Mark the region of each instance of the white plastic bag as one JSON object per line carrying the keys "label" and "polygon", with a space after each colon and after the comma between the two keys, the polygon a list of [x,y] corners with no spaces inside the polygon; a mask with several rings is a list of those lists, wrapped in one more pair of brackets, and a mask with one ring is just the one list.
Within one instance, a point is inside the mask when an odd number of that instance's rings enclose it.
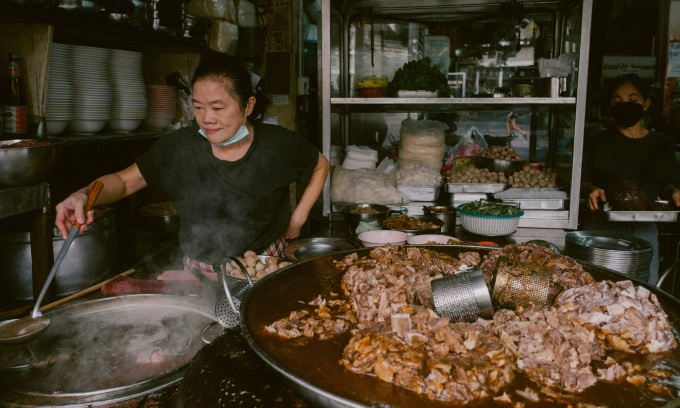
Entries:
{"label": "white plastic bag", "polygon": [[236,9],[233,0],[191,0],[186,6],[186,11],[189,15],[211,19],[218,19],[225,20],[231,23],[236,23]]}
{"label": "white plastic bag", "polygon": [[578,53],[573,52],[560,55],[557,59],[549,59],[539,58],[538,63],[539,76],[543,78],[548,77],[567,77],[573,72],[573,65],[578,57]]}
{"label": "white plastic bag", "polygon": [[230,55],[234,55],[238,41],[238,26],[235,25],[223,20],[213,20],[210,32],[208,47],[214,51]]}
{"label": "white plastic bag", "polygon": [[247,0],[236,0],[236,24],[240,27],[255,27],[257,23],[256,9],[254,4]]}
{"label": "white plastic bag", "polygon": [[444,131],[448,129],[448,125],[441,122],[428,120],[417,121],[409,118],[402,121],[402,125],[400,131],[400,139],[399,158],[403,160],[417,161],[441,165],[443,159],[446,151]]}

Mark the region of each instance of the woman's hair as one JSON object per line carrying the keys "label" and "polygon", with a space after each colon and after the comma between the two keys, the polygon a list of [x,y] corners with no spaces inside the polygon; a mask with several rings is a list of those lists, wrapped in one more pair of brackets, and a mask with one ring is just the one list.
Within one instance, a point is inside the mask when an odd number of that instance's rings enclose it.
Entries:
{"label": "woman's hair", "polygon": [[617,90],[622,86],[626,84],[630,84],[640,93],[644,100],[645,100],[649,97],[648,94],[647,86],[643,80],[636,74],[626,74],[613,79],[609,86],[608,93],[609,99],[611,100]]}
{"label": "woman's hair", "polygon": [[191,84],[193,86],[198,80],[205,79],[210,79],[218,81],[225,80],[229,80],[231,86],[227,86],[227,91],[238,103],[241,109],[245,109],[249,98],[253,95],[252,83],[250,74],[243,64],[234,58],[223,54],[203,55],[200,62],[194,73]]}

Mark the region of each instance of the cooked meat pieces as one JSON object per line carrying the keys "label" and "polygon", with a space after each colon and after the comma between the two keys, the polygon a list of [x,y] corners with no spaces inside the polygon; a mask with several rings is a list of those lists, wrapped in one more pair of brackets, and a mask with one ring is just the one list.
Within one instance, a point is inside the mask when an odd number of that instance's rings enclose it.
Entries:
{"label": "cooked meat pieces", "polygon": [[543,309],[533,306],[525,308],[519,306],[516,311],[502,310],[496,312],[490,329],[499,336],[507,350],[516,358],[517,369],[525,373],[531,380],[540,385],[564,390],[570,392],[580,392],[596,383],[597,379],[591,366],[593,359],[599,359],[604,356],[605,346],[597,340],[592,331],[571,320],[565,315],[560,313],[555,309]]}
{"label": "cooked meat pieces", "polygon": [[504,256],[516,261],[524,262],[547,267],[551,270],[551,284],[548,297],[552,300],[562,291],[566,289],[590,284],[596,282],[591,275],[583,269],[583,267],[571,258],[567,256],[557,255],[551,250],[545,247],[533,244],[521,244],[519,245],[508,245],[501,249],[493,251],[486,255],[480,267],[482,269],[487,285],[491,282],[498,258]]}
{"label": "cooked meat pieces", "polygon": [[[357,331],[343,352],[342,364],[350,371],[363,374],[374,374],[381,379],[436,400],[449,401],[465,404],[474,400],[494,395],[514,380],[512,357],[504,351],[500,340],[488,330],[484,324],[462,323],[449,324],[449,317],[440,317],[430,309],[414,306],[411,313],[400,317],[396,328],[394,319],[391,325],[379,324],[368,329]],[[411,328],[407,330],[403,324],[407,319]]]}
{"label": "cooked meat pieces", "polygon": [[288,318],[281,319],[268,326],[265,326],[265,330],[272,334],[276,334],[281,337],[290,339],[302,337],[309,338],[327,339],[345,332],[356,325],[356,320],[348,302],[340,299],[327,301],[319,296],[308,305],[317,307],[311,311],[305,309],[291,312]]}
{"label": "cooked meat pieces", "polygon": [[387,246],[374,248],[369,254],[372,261],[351,258],[335,263],[343,268],[350,263],[342,280],[342,286],[357,316],[361,328],[363,323],[370,325],[376,322],[385,322],[404,305],[419,304],[434,309],[430,285],[431,280],[459,272],[462,266],[473,267],[481,260],[477,253],[463,253],[459,256],[470,264],[465,264],[459,259],[427,249],[413,247]]}
{"label": "cooked meat pieces", "polygon": [[649,197],[647,193],[643,190],[635,183],[629,180],[619,179],[612,184],[606,191],[606,196],[611,206],[612,210],[617,211],[646,211],[655,209],[655,202]]}
{"label": "cooked meat pieces", "polygon": [[593,330],[599,338],[604,339],[611,348],[633,353],[656,353],[670,350],[677,346],[676,340],[670,329],[667,317],[654,294],[642,286],[635,287],[630,280],[618,282],[603,281],[567,290],[561,293],[555,301],[555,305],[561,313],[565,313],[574,321]]}

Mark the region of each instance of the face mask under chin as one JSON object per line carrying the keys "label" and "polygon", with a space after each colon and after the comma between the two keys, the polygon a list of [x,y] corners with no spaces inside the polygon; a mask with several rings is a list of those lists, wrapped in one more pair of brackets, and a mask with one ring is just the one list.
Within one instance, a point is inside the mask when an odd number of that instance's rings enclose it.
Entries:
{"label": "face mask under chin", "polygon": [[643,107],[641,104],[634,102],[618,102],[610,107],[612,117],[619,127],[630,128],[641,120],[643,113]]}

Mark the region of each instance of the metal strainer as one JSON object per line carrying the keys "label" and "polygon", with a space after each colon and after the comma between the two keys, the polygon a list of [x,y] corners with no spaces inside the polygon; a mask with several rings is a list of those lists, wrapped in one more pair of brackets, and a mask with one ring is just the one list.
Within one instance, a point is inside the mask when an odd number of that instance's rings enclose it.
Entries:
{"label": "metal strainer", "polygon": [[218,300],[215,306],[215,315],[218,322],[213,322],[204,328],[201,337],[202,341],[208,344],[211,342],[205,337],[205,333],[213,326],[219,323],[223,328],[228,328],[236,326],[240,324],[240,315],[239,313],[241,300],[249,288],[253,286],[253,282],[245,268],[237,258],[233,257],[230,259],[235,261],[237,265],[241,268],[249,283],[243,282],[238,282],[230,287],[225,270],[224,264],[220,264],[220,272],[217,277],[223,284],[225,295]]}
{"label": "metal strainer", "polygon": [[466,321],[474,322],[479,317],[487,319],[493,318],[494,312],[488,288],[484,279],[482,271],[478,267],[469,271],[459,273],[431,281],[431,288],[436,311],[442,316],[447,315],[451,317],[453,322]]}
{"label": "metal strainer", "polygon": [[551,280],[551,273],[548,267],[513,260],[506,257],[499,257],[491,284],[492,288],[492,299],[495,306],[511,309],[514,309],[519,306],[527,306],[531,303],[542,307],[547,305],[549,291]]}

